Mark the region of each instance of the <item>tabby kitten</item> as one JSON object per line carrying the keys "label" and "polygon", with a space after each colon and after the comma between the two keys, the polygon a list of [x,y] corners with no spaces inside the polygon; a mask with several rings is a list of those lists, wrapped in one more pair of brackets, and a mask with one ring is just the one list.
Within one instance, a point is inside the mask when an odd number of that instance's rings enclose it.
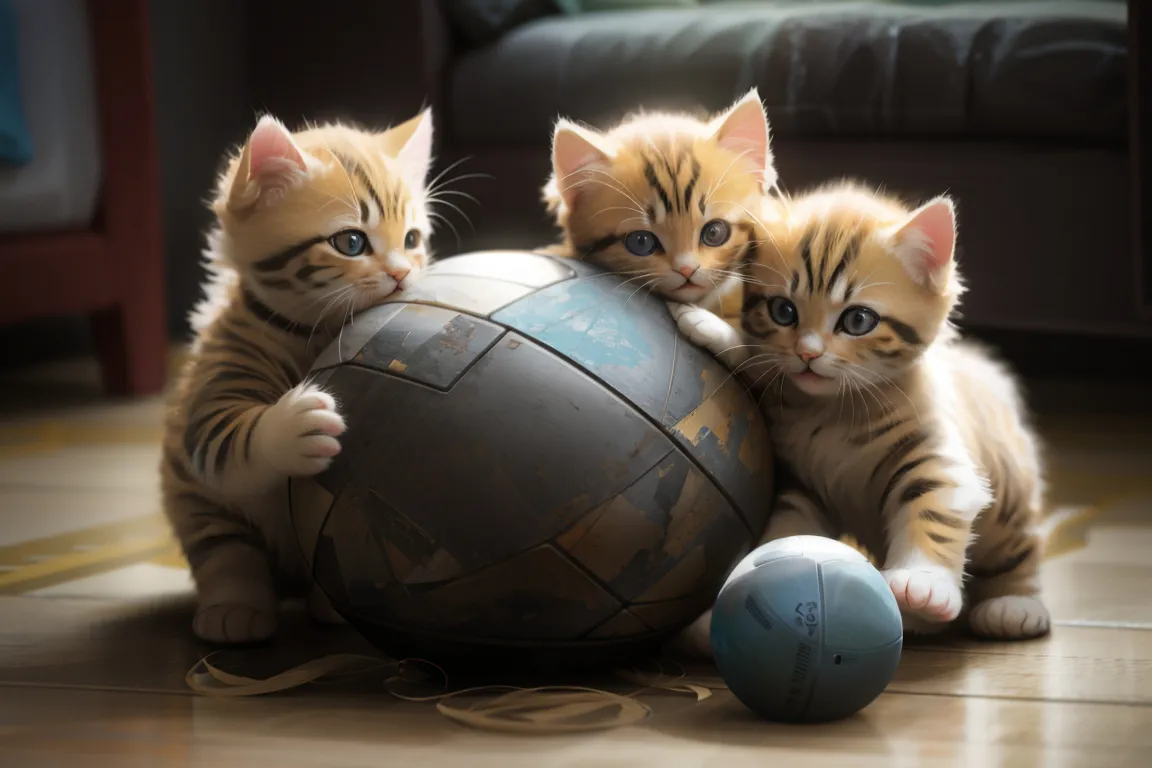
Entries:
{"label": "tabby kitten", "polygon": [[[193,625],[197,637],[217,644],[266,640],[277,626],[277,598],[310,585],[287,521],[285,478],[320,473],[340,450],[338,438],[346,426],[332,397],[303,379],[314,360],[350,315],[412,284],[426,263],[430,225],[425,180],[430,164],[432,121],[428,111],[382,134],[335,124],[292,133],[272,117],[262,117],[240,152],[229,159],[211,206],[218,223],[208,240],[205,297],[191,317],[196,335],[189,359],[177,379],[166,423],[162,472],[163,506],[191,567],[199,598]],[[317,618],[336,618],[321,595],[313,592],[309,601]]]}
{"label": "tabby kitten", "polygon": [[1038,570],[1043,543],[1037,529],[1042,514],[1044,485],[1038,442],[1028,422],[1020,393],[1011,374],[985,351],[961,340],[949,321],[963,288],[954,260],[955,218],[953,202],[941,196],[914,210],[858,186],[840,183],[796,199],[766,203],[765,239],[749,269],[742,318],[745,340],[729,325],[705,310],[687,307],[678,312],[681,330],[747,375],[763,392],[763,406],[778,453],[808,492],[793,489],[781,495],[764,540],[801,533],[835,536],[850,533],[877,556],[910,630],[929,631],[959,617],[966,574],[971,608],[967,621],[978,635],[1000,638],[1031,638],[1049,631],[1049,614],[1039,596]]}
{"label": "tabby kitten", "polygon": [[616,127],[603,133],[561,119],[556,125],[553,142],[553,175],[544,190],[544,199],[563,231],[566,255],[586,259],[609,270],[628,276],[631,284],[680,302],[707,304],[738,283],[737,269],[753,238],[753,215],[765,190],[774,186],[777,179],[769,146],[769,125],[755,88],[728,110],[706,122],[682,114],[652,113],[633,115]]}

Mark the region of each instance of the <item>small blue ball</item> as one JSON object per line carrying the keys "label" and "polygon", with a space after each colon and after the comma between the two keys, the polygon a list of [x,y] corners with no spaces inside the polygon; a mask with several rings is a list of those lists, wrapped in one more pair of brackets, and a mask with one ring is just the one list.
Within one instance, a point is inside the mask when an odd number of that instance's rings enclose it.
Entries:
{"label": "small blue ball", "polygon": [[716,600],[711,627],[711,641],[718,670],[734,695],[750,709],[767,719],[785,722],[823,722],[849,716],[872,702],[891,681],[900,659],[903,635],[900,611],[885,579],[857,550],[835,540],[814,536],[795,536],[763,544],[744,558],[731,573]]}

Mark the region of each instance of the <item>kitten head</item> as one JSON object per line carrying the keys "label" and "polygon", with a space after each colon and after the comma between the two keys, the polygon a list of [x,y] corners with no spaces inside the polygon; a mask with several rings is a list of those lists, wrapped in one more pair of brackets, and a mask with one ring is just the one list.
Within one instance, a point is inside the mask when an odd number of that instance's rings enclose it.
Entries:
{"label": "kitten head", "polygon": [[425,181],[431,161],[432,121],[429,110],[385,132],[369,132],[336,123],[292,133],[273,117],[262,117],[239,153],[229,161],[212,206],[220,225],[219,239],[221,255],[238,271],[245,288],[270,307],[293,321],[315,323],[326,314],[340,322],[347,312],[365,308],[412,283],[427,263],[430,228]]}
{"label": "kitten head", "polygon": [[751,242],[755,212],[766,189],[774,186],[777,179],[769,146],[769,126],[757,93],[754,89],[732,107],[708,122],[684,115],[657,113],[633,116],[614,129],[602,133],[561,119],[556,125],[553,143],[553,174],[543,193],[564,234],[572,254],[629,277],[631,283],[682,302],[701,303],[738,283],[736,271]]}
{"label": "kitten head", "polygon": [[765,236],[750,267],[742,317],[743,330],[761,348],[753,363],[766,381],[776,376],[812,396],[871,389],[888,382],[912,364],[948,326],[948,319],[963,289],[953,260],[956,235],[954,205],[948,197],[938,197],[914,210],[853,184],[838,184],[792,200],[765,200]]}

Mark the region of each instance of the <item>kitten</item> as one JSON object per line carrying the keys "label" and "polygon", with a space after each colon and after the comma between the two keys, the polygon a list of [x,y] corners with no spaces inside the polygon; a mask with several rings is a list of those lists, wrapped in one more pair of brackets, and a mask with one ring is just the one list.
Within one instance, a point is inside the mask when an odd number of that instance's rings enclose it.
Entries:
{"label": "kitten", "polygon": [[[286,519],[286,477],[320,473],[340,450],[338,437],[346,428],[332,397],[303,380],[317,355],[338,332],[347,317],[412,284],[426,263],[430,223],[425,182],[430,163],[433,119],[428,111],[386,132],[371,133],[336,124],[291,133],[273,117],[262,117],[240,152],[229,159],[211,206],[218,223],[208,240],[205,297],[191,317],[195,335],[189,358],[175,385],[167,420],[161,471],[164,508],[191,567],[199,599],[192,628],[200,639],[216,643],[246,643],[270,638],[277,625],[277,597],[311,585]],[[317,618],[336,619],[322,595],[314,591],[309,600]]]}
{"label": "kitten", "polygon": [[615,128],[603,133],[561,119],[556,125],[553,142],[553,175],[544,190],[544,199],[563,231],[566,253],[629,277],[629,282],[678,302],[707,304],[740,282],[737,270],[753,236],[753,214],[765,190],[774,186],[777,179],[769,146],[769,125],[755,88],[728,110],[706,122],[683,114],[655,113],[632,115]]}
{"label": "kitten", "polygon": [[764,541],[801,533],[831,536],[850,533],[877,556],[910,630],[931,631],[960,616],[965,575],[970,603],[969,624],[978,635],[1009,639],[1031,638],[1049,631],[1049,613],[1040,599],[1038,574],[1043,542],[1037,528],[1042,515],[1044,486],[1038,441],[1027,420],[1022,397],[1011,374],[985,351],[961,340],[949,321],[963,289],[954,260],[955,220],[953,201],[941,196],[915,209],[845,182],[793,200],[765,201],[765,238],[749,268],[742,317],[743,339],[731,326],[705,310],[685,306],[677,312],[681,331],[748,376],[761,393],[774,445],[800,483],[780,496]]}

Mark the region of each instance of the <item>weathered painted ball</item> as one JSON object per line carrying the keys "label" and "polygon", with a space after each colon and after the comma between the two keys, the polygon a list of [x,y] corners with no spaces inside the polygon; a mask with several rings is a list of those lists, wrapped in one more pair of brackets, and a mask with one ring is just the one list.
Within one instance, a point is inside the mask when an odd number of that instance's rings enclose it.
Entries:
{"label": "weathered painted ball", "polygon": [[713,611],[711,641],[717,667],[733,694],[750,709],[768,719],[784,722],[821,722],[847,717],[871,703],[891,681],[901,656],[903,634],[899,608],[883,576],[856,550],[835,540],[814,536],[794,536],[759,546],[739,563],[723,586]]}
{"label": "weathered painted ball", "polygon": [[356,317],[317,361],[311,375],[336,398],[349,426],[339,455],[323,474],[289,483],[294,530],[316,581],[347,620],[386,652],[452,662],[502,659],[519,665],[598,663],[645,649],[694,619],[709,606],[732,567],[751,549],[765,522],[771,499],[771,446],[753,398],[710,355],[680,337],[664,302],[611,275],[577,261],[528,252],[477,252],[433,263],[417,286]]}

